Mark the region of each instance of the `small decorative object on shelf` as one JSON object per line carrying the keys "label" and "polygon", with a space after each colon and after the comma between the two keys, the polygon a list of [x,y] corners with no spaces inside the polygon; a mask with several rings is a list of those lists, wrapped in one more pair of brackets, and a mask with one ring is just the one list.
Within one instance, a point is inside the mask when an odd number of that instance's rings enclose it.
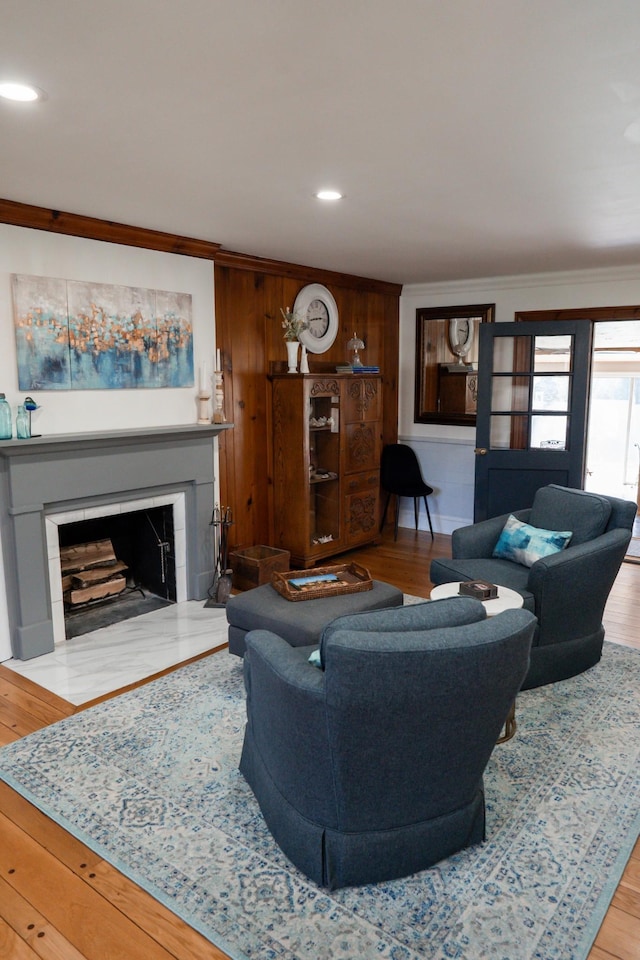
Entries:
{"label": "small decorative object on shelf", "polygon": [[[307,328],[308,324],[305,316],[299,313],[292,312],[288,306],[285,311],[282,307],[280,311],[283,319],[281,324],[284,331],[284,337],[287,349],[288,367],[288,373],[298,373],[297,358],[300,345],[299,340],[300,333]],[[308,372],[308,365],[307,370],[302,372]]]}
{"label": "small decorative object on shelf", "polygon": [[300,363],[299,372],[302,374],[307,374],[311,371],[309,369],[307,349],[304,344],[301,344],[301,348]]}
{"label": "small decorative object on shelf", "polygon": [[10,405],[7,400],[4,393],[0,393],[0,439],[12,439],[12,413]]}
{"label": "small decorative object on shelf", "polygon": [[332,428],[336,424],[333,417],[320,416],[322,417],[311,417],[309,420],[309,426],[314,427],[320,429],[328,429]]}
{"label": "small decorative object on shelf", "polygon": [[223,374],[221,371],[215,371],[215,409],[213,413],[212,420],[213,423],[226,423],[227,421],[224,412],[224,397]]}
{"label": "small decorative object on shelf", "polygon": [[483,601],[496,598],[498,594],[498,589],[496,585],[484,580],[472,580],[460,583],[459,590],[459,595],[464,596],[468,596]]}
{"label": "small decorative object on shelf", "polygon": [[31,437],[30,426],[30,416],[23,403],[18,408],[16,419],[16,437],[19,439],[27,439]]}
{"label": "small decorative object on shelf", "polygon": [[283,318],[282,323],[282,327],[285,331],[284,336],[285,341],[298,341],[300,333],[307,328],[308,324],[306,318],[301,314],[292,312],[288,306],[284,311],[281,307],[281,313]]}
{"label": "small decorative object on shelf", "polygon": [[29,437],[37,437],[42,436],[39,434],[34,434],[32,431],[32,413],[40,408],[40,407],[31,396],[26,396],[24,402],[24,407],[28,414],[29,428]]}
{"label": "small decorative object on shelf", "polygon": [[209,415],[209,402],[211,394],[206,389],[201,389],[198,394],[198,418],[197,423],[202,425],[211,423]]}
{"label": "small decorative object on shelf", "polygon": [[365,349],[364,341],[354,332],[353,337],[348,341],[347,346],[348,350],[352,351],[353,355],[351,361],[351,365],[354,369],[362,366],[362,362],[359,355],[359,351]]}
{"label": "small decorative object on shelf", "polygon": [[202,425],[210,423],[209,408],[208,403],[211,396],[210,381],[207,375],[207,363],[203,361],[200,367],[199,376],[198,407],[198,416],[197,423]]}
{"label": "small decorative object on shelf", "polygon": [[286,340],[285,343],[287,351],[288,373],[298,373],[297,364],[298,352],[300,345],[297,340]]}

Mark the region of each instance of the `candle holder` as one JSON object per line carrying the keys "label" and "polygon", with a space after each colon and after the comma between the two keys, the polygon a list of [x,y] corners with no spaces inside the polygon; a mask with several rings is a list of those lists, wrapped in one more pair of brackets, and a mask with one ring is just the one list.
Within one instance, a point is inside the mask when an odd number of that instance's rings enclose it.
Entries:
{"label": "candle holder", "polygon": [[227,421],[224,412],[224,397],[223,374],[221,370],[214,371],[215,389],[215,407],[212,418],[212,423],[226,423]]}
{"label": "candle holder", "polygon": [[203,387],[198,393],[198,418],[197,423],[202,425],[211,423],[209,416],[209,401],[212,394]]}

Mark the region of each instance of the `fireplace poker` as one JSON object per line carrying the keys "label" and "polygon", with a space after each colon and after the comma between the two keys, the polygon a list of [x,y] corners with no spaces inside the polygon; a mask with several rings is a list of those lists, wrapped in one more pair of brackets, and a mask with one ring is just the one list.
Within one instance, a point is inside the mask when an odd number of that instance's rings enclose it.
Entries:
{"label": "fireplace poker", "polygon": [[228,568],[228,529],[233,523],[231,507],[222,507],[215,504],[210,525],[214,527],[214,545],[215,557],[214,576],[212,586],[208,592],[209,598],[205,603],[205,607],[224,607],[230,594],[232,583],[232,570]]}

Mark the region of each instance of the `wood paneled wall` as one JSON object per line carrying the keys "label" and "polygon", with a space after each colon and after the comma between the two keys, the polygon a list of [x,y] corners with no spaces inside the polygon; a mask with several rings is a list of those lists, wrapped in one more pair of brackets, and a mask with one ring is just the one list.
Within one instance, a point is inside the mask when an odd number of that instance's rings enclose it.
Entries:
{"label": "wood paneled wall", "polygon": [[282,333],[280,307],[292,306],[300,289],[308,283],[322,283],[330,289],[338,305],[340,328],[335,343],[329,351],[320,355],[309,355],[310,366],[343,362],[347,359],[346,343],[355,330],[364,341],[363,363],[378,364],[383,375],[384,403],[383,442],[396,442],[398,414],[399,286],[316,270],[237,256],[218,251],[215,266],[215,287],[217,344],[222,352],[225,383],[225,414],[235,425],[235,429],[226,433],[220,442],[221,496],[225,505],[231,506],[235,522],[230,531],[230,541],[234,546],[270,543],[271,505],[269,380],[270,362],[287,360]]}
{"label": "wood paneled wall", "polygon": [[215,261],[215,315],[217,344],[222,350],[225,379],[225,412],[228,420],[235,422],[235,430],[225,432],[220,443],[221,501],[233,509],[235,521],[229,532],[229,546],[269,543],[271,517],[269,455],[269,384],[267,378],[271,361],[285,361],[286,355],[280,322],[280,307],[293,306],[298,291],[308,283],[324,283],[336,298],[341,326],[332,350],[309,360],[312,371],[315,362],[335,364],[347,358],[346,343],[355,330],[365,340],[364,362],[379,365],[383,376],[384,400],[383,443],[397,440],[400,285],[260,258],[222,249],[220,244],[36,206],[0,199],[0,222],[58,233],[199,257]]}

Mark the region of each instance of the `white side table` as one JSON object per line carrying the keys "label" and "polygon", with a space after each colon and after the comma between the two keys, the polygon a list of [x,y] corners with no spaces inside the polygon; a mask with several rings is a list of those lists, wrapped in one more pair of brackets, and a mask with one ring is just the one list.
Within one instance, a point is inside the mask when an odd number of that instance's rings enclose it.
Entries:
{"label": "white side table", "polygon": [[[497,585],[498,595],[496,598],[488,600],[482,602],[489,617],[493,616],[508,609],[517,609],[523,606],[523,597],[517,592],[504,586]],[[459,596],[459,581],[455,581],[438,585],[433,588],[430,594],[430,598],[434,600],[457,596]]]}
{"label": "white side table", "polygon": [[[523,597],[515,591],[497,584],[498,597],[485,601],[481,601],[485,607],[488,618],[508,609],[520,609],[523,605]],[[435,586],[430,593],[430,600],[459,596],[459,580]],[[516,704],[514,700],[505,722],[504,732],[496,742],[500,744],[510,740],[515,734],[517,727],[515,716],[515,708]]]}

